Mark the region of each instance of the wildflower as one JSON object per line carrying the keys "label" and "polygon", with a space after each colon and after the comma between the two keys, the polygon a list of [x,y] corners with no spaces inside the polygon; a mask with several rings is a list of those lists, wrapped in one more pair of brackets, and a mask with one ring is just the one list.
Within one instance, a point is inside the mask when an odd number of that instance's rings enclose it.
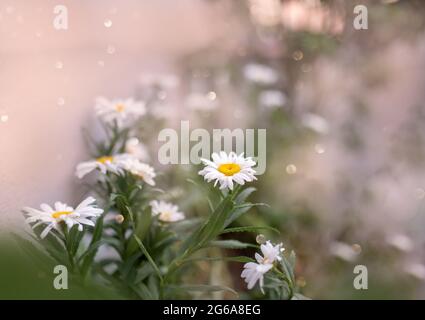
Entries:
{"label": "wildflower", "polygon": [[247,284],[248,289],[252,289],[259,280],[259,282],[261,291],[263,292],[264,278],[264,274],[268,272],[273,266],[272,264],[265,264],[250,262],[249,262],[244,265],[244,269],[241,274],[241,277],[246,279],[244,280]]}
{"label": "wildflower", "polygon": [[106,174],[107,172],[111,172],[116,174],[120,174],[123,172],[122,163],[123,160],[130,156],[127,154],[119,154],[112,156],[103,156],[98,158],[94,160],[83,162],[79,164],[76,169],[76,176],[80,179],[89,173],[96,169],[98,169],[102,174]]}
{"label": "wildflower", "polygon": [[252,63],[245,66],[243,72],[244,76],[249,80],[256,83],[267,85],[269,85],[277,82],[279,77],[277,72],[275,70],[268,66],[260,64],[259,64]]}
{"label": "wildflower", "polygon": [[264,281],[264,274],[268,272],[272,268],[275,261],[279,261],[283,258],[279,255],[285,250],[282,248],[282,244],[274,245],[269,241],[268,241],[260,246],[263,256],[258,253],[255,254],[255,256],[257,263],[251,262],[245,264],[244,269],[241,274],[241,278],[245,278],[245,281],[248,285],[248,289],[252,289],[255,285],[258,280],[259,282],[261,291],[264,293],[263,289]]}
{"label": "wildflower", "polygon": [[285,95],[285,94],[280,91],[276,90],[265,90],[260,93],[259,98],[259,104],[267,108],[271,109],[285,105],[287,99]]}
{"label": "wildflower", "polygon": [[150,202],[150,204],[152,208],[152,214],[156,216],[157,215],[159,215],[159,220],[165,222],[174,222],[182,220],[186,217],[185,216],[182,212],[179,212],[178,206],[175,205],[167,202],[154,200]]}
{"label": "wildflower", "polygon": [[103,97],[98,97],[96,100],[96,104],[95,108],[97,116],[99,116],[104,122],[113,124],[115,121],[120,128],[135,120],[139,117],[144,115],[146,112],[145,106],[143,102],[133,100],[132,98],[124,99],[108,100]]}
{"label": "wildflower", "polygon": [[69,229],[78,224],[78,231],[83,231],[83,225],[95,226],[93,221],[89,220],[89,218],[97,217],[103,213],[103,210],[94,206],[93,203],[97,200],[92,197],[88,197],[78,205],[75,209],[61,202],[56,202],[53,208],[47,204],[44,203],[40,205],[40,210],[28,207],[26,207],[22,210],[28,214],[27,222],[32,223],[36,222],[33,228],[41,224],[47,224],[47,226],[39,236],[43,239],[52,229],[59,230],[59,226],[61,222],[65,223]]}
{"label": "wildflower", "polygon": [[235,152],[231,152],[227,155],[223,150],[220,154],[214,153],[212,155],[213,162],[206,159],[201,159],[206,166],[203,170],[199,171],[199,174],[203,176],[205,180],[209,182],[215,180],[214,187],[219,181],[220,185],[220,189],[224,189],[228,188],[233,191],[234,182],[244,186],[245,181],[252,182],[250,181],[256,180],[255,171],[252,167],[256,164],[250,157],[246,158],[242,154],[238,156]]}
{"label": "wildflower", "polygon": [[147,164],[141,162],[137,159],[132,157],[127,157],[129,158],[125,159],[120,162],[120,166],[125,170],[126,170],[135,176],[141,179],[146,183],[152,186],[156,185],[155,184],[154,177],[155,179],[156,174],[153,168]]}

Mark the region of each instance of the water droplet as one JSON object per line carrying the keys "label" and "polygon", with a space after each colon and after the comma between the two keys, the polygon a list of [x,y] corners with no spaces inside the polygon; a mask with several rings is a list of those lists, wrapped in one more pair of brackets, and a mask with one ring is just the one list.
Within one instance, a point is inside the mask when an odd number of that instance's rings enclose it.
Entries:
{"label": "water droplet", "polygon": [[299,61],[303,59],[304,55],[302,51],[298,50],[297,50],[293,52],[292,56],[295,61]]}
{"label": "water droplet", "polygon": [[104,22],[104,26],[107,28],[110,28],[112,25],[112,20],[108,19],[107,18]]}
{"label": "water droplet", "polygon": [[258,236],[257,234],[256,241],[259,244],[264,244],[266,241],[266,239],[264,235],[263,234],[259,234]]}

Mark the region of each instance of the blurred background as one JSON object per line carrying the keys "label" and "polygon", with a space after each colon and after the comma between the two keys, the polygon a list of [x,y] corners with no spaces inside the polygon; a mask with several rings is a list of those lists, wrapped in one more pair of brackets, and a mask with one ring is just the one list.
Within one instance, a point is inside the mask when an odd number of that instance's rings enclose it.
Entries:
{"label": "blurred background", "polygon": [[[198,214],[205,207],[203,194],[186,183],[188,177],[196,177],[197,168],[181,166],[159,166],[156,155],[158,130],[165,127],[179,128],[180,120],[191,120],[191,128],[267,128],[267,171],[256,182],[256,201],[269,203],[270,208],[262,207],[244,216],[242,223],[272,226],[281,229],[283,245],[298,252],[297,283],[305,295],[315,299],[395,299],[425,298],[425,172],[423,168],[425,157],[425,2],[418,0],[345,1],[295,0],[161,0],[151,1],[123,0],[61,1],[68,9],[69,30],[55,30],[53,26],[55,0],[0,0],[0,230],[23,228],[22,207],[60,200],[71,203],[78,202],[86,191],[74,176],[75,165],[89,157],[82,135],[82,127],[92,127],[94,98],[100,95],[110,98],[133,96],[140,99],[156,98],[149,110],[150,123],[141,124],[140,139],[149,151],[151,163],[163,173],[159,183],[170,191],[169,197],[190,214]],[[224,283],[243,291],[245,287],[239,278],[240,265],[216,265],[208,273],[215,282]],[[360,264],[367,266],[369,273],[369,290],[355,290],[353,268]],[[355,5],[364,4],[368,10],[368,30],[356,30],[353,25]]]}

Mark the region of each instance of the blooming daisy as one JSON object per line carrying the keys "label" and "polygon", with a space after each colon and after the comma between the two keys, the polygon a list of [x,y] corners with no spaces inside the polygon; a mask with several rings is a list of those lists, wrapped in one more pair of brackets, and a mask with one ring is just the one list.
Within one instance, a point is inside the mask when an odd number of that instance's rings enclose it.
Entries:
{"label": "blooming daisy", "polygon": [[96,199],[92,197],[88,197],[78,205],[75,209],[61,202],[56,202],[53,208],[47,204],[44,203],[40,205],[40,210],[28,207],[24,207],[23,211],[28,214],[27,222],[32,223],[36,222],[33,226],[33,228],[41,224],[48,224],[39,237],[43,238],[53,229],[59,230],[59,226],[61,222],[65,223],[69,229],[78,224],[78,231],[83,231],[83,225],[95,226],[93,221],[89,220],[89,218],[97,217],[103,213],[103,209],[98,208],[93,205]]}
{"label": "blooming daisy", "polygon": [[155,200],[150,202],[150,203],[152,210],[152,214],[156,216],[157,215],[159,215],[159,220],[163,221],[164,222],[174,222],[182,220],[186,217],[185,216],[182,212],[179,212],[179,210],[178,206],[174,205],[174,204],[163,201],[157,201]]}
{"label": "blooming daisy", "polygon": [[142,179],[143,181],[152,186],[156,185],[155,184],[154,177],[155,179],[156,174],[153,167],[152,167],[147,164],[140,162],[138,159],[130,157],[126,159],[125,159],[120,162],[120,166],[135,176]]}
{"label": "blooming daisy", "polygon": [[103,156],[98,158],[94,160],[83,162],[77,165],[76,172],[76,176],[80,179],[89,173],[96,169],[98,169],[102,174],[106,174],[107,172],[111,172],[117,174],[122,173],[122,164],[124,160],[131,156],[127,154],[120,154],[112,156]]}
{"label": "blooming daisy", "polygon": [[232,151],[228,154],[222,151],[219,154],[215,153],[212,154],[212,161],[205,159],[201,159],[206,166],[203,170],[199,171],[199,174],[204,177],[205,180],[209,182],[215,180],[215,186],[219,181],[220,185],[220,189],[224,189],[228,188],[233,191],[234,182],[244,186],[245,181],[251,182],[256,179],[255,175],[256,171],[252,168],[255,164],[251,157],[244,158],[243,154],[238,155]]}
{"label": "blooming daisy", "polygon": [[96,105],[95,107],[96,113],[101,119],[107,123],[112,123],[117,122],[118,127],[122,127],[128,123],[134,121],[139,117],[144,115],[146,111],[144,103],[140,101],[136,101],[131,98],[125,99],[108,100],[103,97],[98,97],[96,100]]}

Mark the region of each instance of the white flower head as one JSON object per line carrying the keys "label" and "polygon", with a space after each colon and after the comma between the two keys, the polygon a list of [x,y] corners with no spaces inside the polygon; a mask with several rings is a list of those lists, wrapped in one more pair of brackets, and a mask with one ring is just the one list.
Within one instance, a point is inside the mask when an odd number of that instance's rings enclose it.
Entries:
{"label": "white flower head", "polygon": [[150,157],[147,149],[145,145],[137,138],[134,137],[127,140],[125,146],[125,151],[126,153],[131,155],[142,161],[149,161]]}
{"label": "white flower head", "polygon": [[282,259],[281,254],[285,249],[282,247],[283,245],[282,243],[275,245],[274,245],[269,241],[265,242],[267,243],[261,245],[260,248],[262,252],[263,256],[257,253],[256,252],[255,257],[258,263],[267,264],[273,264],[275,260],[279,261]]}
{"label": "white flower head", "polygon": [[267,85],[273,84],[277,82],[279,78],[278,74],[275,70],[270,67],[266,65],[252,63],[245,66],[243,72],[244,76],[249,80],[256,83]]}
{"label": "white flower head", "polygon": [[178,206],[174,205],[174,204],[163,201],[157,201],[155,200],[150,202],[150,204],[152,208],[152,214],[156,216],[157,215],[159,216],[159,220],[165,222],[174,222],[182,220],[186,217],[185,216],[181,211],[180,213]]}
{"label": "white flower head", "polygon": [[117,174],[121,174],[123,171],[122,164],[124,160],[131,156],[127,154],[120,154],[112,156],[103,156],[93,160],[89,161],[83,162],[77,165],[76,172],[76,176],[80,179],[89,173],[97,169],[103,174],[110,172]]}
{"label": "white flower head", "polygon": [[301,121],[302,125],[320,134],[327,134],[329,131],[329,125],[327,120],[321,116],[313,113],[307,113],[302,116]]}
{"label": "white flower head", "polygon": [[248,289],[252,289],[259,280],[259,282],[261,291],[264,293],[263,289],[264,281],[264,274],[268,272],[273,266],[272,264],[265,264],[259,263],[249,262],[244,265],[244,269],[241,274],[241,277],[245,279],[245,281],[247,284]]}
{"label": "white flower head", "polygon": [[219,154],[215,153],[212,154],[212,161],[205,159],[201,159],[206,166],[203,170],[199,171],[199,174],[204,177],[205,180],[209,182],[215,180],[215,185],[220,182],[220,189],[224,189],[228,188],[233,191],[234,183],[235,182],[243,186],[245,182],[249,182],[256,180],[255,171],[252,167],[256,164],[251,157],[244,158],[243,152],[240,156],[233,152],[227,154],[222,151]]}
{"label": "white flower head", "polygon": [[146,113],[146,109],[144,103],[140,101],[136,101],[131,98],[125,99],[121,99],[109,100],[103,97],[98,97],[96,100],[96,104],[95,108],[97,116],[98,116],[106,123],[113,124],[115,121],[120,128],[129,124],[130,124]]}
{"label": "white flower head", "polygon": [[264,274],[268,272],[272,268],[275,261],[279,261],[282,259],[281,254],[285,249],[282,247],[282,243],[275,245],[268,241],[260,246],[263,256],[258,253],[255,254],[255,256],[257,263],[251,262],[245,264],[241,276],[245,281],[248,285],[248,289],[252,289],[258,280],[259,282],[261,291],[264,293],[263,289],[264,281]]}
{"label": "white flower head", "polygon": [[156,174],[153,167],[152,167],[147,164],[140,162],[137,158],[129,157],[120,162],[120,166],[125,170],[129,172],[135,176],[141,179],[146,183],[152,186],[156,185],[155,184],[154,177],[155,179]]}
{"label": "white flower head", "polygon": [[259,100],[259,104],[265,107],[265,108],[272,109],[283,106],[286,104],[287,99],[286,95],[282,92],[278,90],[265,90],[260,93],[258,100]]}
{"label": "white flower head", "polygon": [[88,197],[78,205],[75,209],[61,202],[56,202],[53,208],[47,204],[40,204],[40,210],[28,207],[24,207],[23,211],[28,214],[28,218],[25,220],[29,223],[35,223],[32,227],[34,228],[41,224],[47,224],[47,226],[39,236],[43,238],[53,229],[60,230],[59,226],[61,222],[65,223],[69,229],[78,224],[78,231],[83,231],[83,225],[95,226],[94,222],[89,219],[97,217],[103,213],[103,209],[97,208],[92,204],[97,200],[92,197]]}
{"label": "white flower head", "polygon": [[332,242],[329,249],[331,255],[332,255],[348,262],[352,262],[353,261],[357,258],[358,254],[352,246],[346,243],[342,242]]}

